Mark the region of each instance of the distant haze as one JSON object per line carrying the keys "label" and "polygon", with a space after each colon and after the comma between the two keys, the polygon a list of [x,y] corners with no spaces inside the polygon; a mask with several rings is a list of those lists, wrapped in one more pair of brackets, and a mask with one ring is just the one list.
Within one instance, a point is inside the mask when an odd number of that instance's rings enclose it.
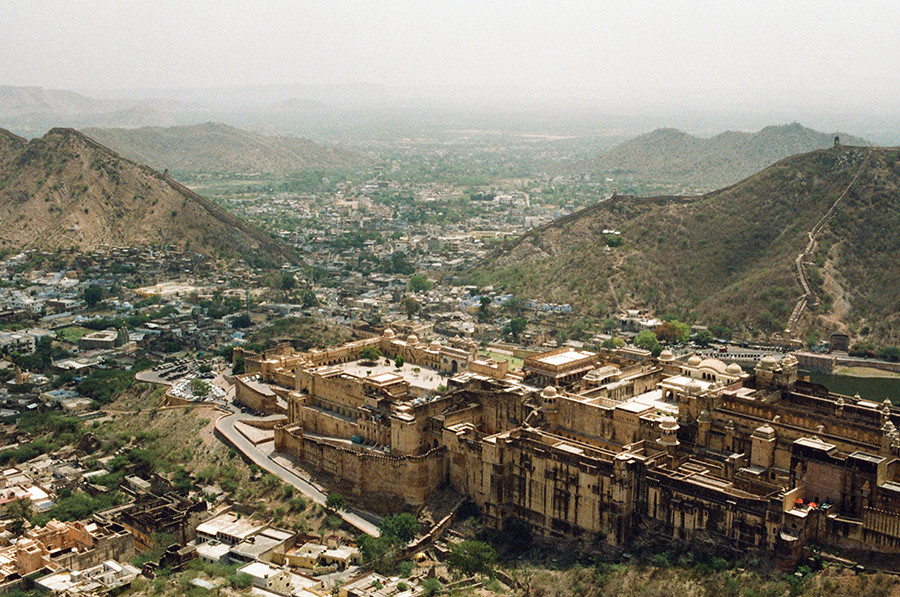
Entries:
{"label": "distant haze", "polygon": [[526,110],[555,109],[599,111],[624,115],[660,114],[665,123],[690,129],[696,114],[720,114],[722,122],[745,128],[795,120],[820,128],[859,131],[896,129],[900,107],[900,2],[674,2],[661,0],[622,2],[498,2],[344,1],[310,2],[161,1],[144,3],[82,0],[75,2],[0,0],[0,85],[70,89],[98,97],[160,97],[208,103],[215,99],[262,103],[298,96],[343,105],[366,103]]}

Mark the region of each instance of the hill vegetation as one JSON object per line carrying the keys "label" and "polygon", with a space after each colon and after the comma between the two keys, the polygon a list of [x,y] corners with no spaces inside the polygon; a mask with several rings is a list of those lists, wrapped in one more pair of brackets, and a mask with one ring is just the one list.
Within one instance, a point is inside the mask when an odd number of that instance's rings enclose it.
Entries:
{"label": "hill vegetation", "polygon": [[255,173],[286,174],[312,169],[345,168],[361,162],[361,157],[339,148],[324,145],[302,138],[268,136],[214,122],[189,126],[129,128],[85,128],[85,133],[129,158],[161,170],[167,168],[175,172],[243,174]]}
{"label": "hill vegetation", "polygon": [[52,129],[43,137],[28,141],[0,129],[0,248],[70,249],[93,250],[102,245],[169,245],[206,254],[227,257],[241,257],[255,261],[277,263],[297,260],[293,251],[267,234],[226,212],[167,176],[129,160],[73,129]]}
{"label": "hill vegetation", "polygon": [[728,131],[709,138],[700,138],[673,128],[658,129],[625,142],[598,157],[590,168],[610,174],[615,178],[630,178],[647,182],[662,183],[700,190],[718,189],[737,182],[786,157],[832,146],[835,136],[839,135],[844,145],[861,146],[870,145],[865,140],[841,133],[825,134],[794,123],[789,125],[769,126],[755,133]]}
{"label": "hill vegetation", "polygon": [[[800,337],[812,327],[824,332],[847,331],[858,341],[895,345],[900,337],[900,299],[894,289],[900,274],[900,209],[900,150],[839,147],[788,158],[733,186],[698,197],[639,198],[618,196],[531,231],[487,258],[474,272],[476,283],[497,283],[522,296],[572,304],[576,309],[602,316],[617,309],[643,308],[757,337],[769,337],[781,333],[801,292],[795,276],[794,261],[808,243],[808,233],[844,192],[848,192],[819,236],[806,270],[818,305],[808,312],[792,332]],[[610,246],[602,230],[613,228],[621,232],[621,241]]]}

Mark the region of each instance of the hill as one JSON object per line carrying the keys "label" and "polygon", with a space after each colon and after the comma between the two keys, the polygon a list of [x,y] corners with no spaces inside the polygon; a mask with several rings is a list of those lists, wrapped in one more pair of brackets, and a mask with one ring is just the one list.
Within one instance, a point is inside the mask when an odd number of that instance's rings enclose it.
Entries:
{"label": "hill", "polygon": [[157,171],[124,158],[76,130],[56,128],[43,137],[28,141],[0,129],[0,247],[50,249],[75,247],[84,250],[91,250],[102,244],[117,245],[169,244],[206,254],[228,257],[240,257],[277,263],[296,259],[292,250]]}
{"label": "hill", "polygon": [[588,167],[611,175],[616,179],[630,179],[647,183],[664,184],[703,190],[720,188],[737,182],[786,157],[832,146],[835,136],[839,135],[844,145],[861,146],[870,145],[865,140],[841,133],[825,134],[795,123],[787,125],[770,126],[754,133],[728,131],[710,138],[700,138],[672,128],[659,129],[622,143],[599,157]]}
{"label": "hill", "polygon": [[163,99],[121,100],[98,99],[66,90],[46,89],[39,87],[0,86],[0,122],[5,127],[19,131],[30,136],[43,133],[53,126],[81,127],[90,126],[120,127],[143,126],[168,126],[175,123],[173,114],[197,110],[198,106]]}
{"label": "hill", "polygon": [[[530,232],[489,257],[474,272],[478,283],[498,283],[522,296],[572,304],[576,309],[601,315],[619,308],[649,308],[660,314],[673,313],[712,325],[724,325],[751,335],[772,336],[781,333],[802,293],[794,262],[807,246],[809,230],[821,228],[803,262],[813,297],[792,332],[800,336],[811,327],[826,332],[845,329],[857,338],[895,344],[900,340],[900,297],[895,289],[900,277],[900,202],[900,150],[838,147],[788,158],[735,185],[700,197],[612,198]],[[610,237],[604,229],[618,229],[622,236]]]}
{"label": "hill", "polygon": [[159,169],[167,168],[177,172],[236,173],[240,174],[255,173],[282,174],[312,169],[347,167],[360,162],[360,158],[347,151],[300,138],[268,136],[218,123],[206,123],[190,126],[101,129],[97,128],[85,129],[85,133],[130,158]]}

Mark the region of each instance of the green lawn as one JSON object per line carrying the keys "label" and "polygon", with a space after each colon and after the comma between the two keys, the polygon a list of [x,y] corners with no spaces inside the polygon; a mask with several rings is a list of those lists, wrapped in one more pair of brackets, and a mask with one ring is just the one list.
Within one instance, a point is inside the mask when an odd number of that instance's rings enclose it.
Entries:
{"label": "green lawn", "polygon": [[74,325],[59,329],[58,333],[62,336],[65,341],[72,343],[77,343],[78,340],[85,335],[91,332],[93,330],[80,326]]}
{"label": "green lawn", "polygon": [[523,359],[510,355],[503,354],[485,350],[479,350],[479,354],[483,356],[487,356],[497,361],[509,361],[511,369],[521,369],[524,363]]}

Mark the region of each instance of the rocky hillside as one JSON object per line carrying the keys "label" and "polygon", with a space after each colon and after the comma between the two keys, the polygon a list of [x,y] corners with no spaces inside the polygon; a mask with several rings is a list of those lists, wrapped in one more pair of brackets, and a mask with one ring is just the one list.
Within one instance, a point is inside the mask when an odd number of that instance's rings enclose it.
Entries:
{"label": "rocky hillside", "polygon": [[218,123],[207,123],[189,126],[102,129],[98,128],[85,129],[85,133],[130,158],[159,169],[168,169],[174,172],[233,173],[241,174],[254,173],[283,174],[311,169],[347,167],[360,162],[360,157],[341,149],[320,144],[307,139],[268,136]]}
{"label": "rocky hillside", "polygon": [[825,134],[794,123],[788,125],[770,126],[754,133],[728,131],[710,138],[700,138],[675,129],[660,129],[637,137],[619,145],[597,158],[590,168],[617,178],[627,178],[646,183],[669,184],[698,189],[717,189],[735,183],[786,157],[832,146],[835,136],[839,135],[844,145],[863,146],[870,145],[865,140],[841,133]]}
{"label": "rocky hillside", "polygon": [[124,158],[76,130],[56,128],[30,142],[0,129],[0,231],[0,247],[52,249],[73,247],[89,250],[103,244],[117,245],[168,244],[207,254],[276,263],[296,259],[293,251],[263,232],[233,216],[159,172]]}
{"label": "rocky hillside", "polygon": [[[620,308],[648,308],[660,313],[693,314],[700,323],[729,326],[748,335],[773,336],[782,332],[800,295],[794,261],[807,245],[809,232],[834,205],[833,218],[827,220],[804,266],[815,296],[793,333],[800,337],[812,327],[826,333],[843,329],[859,340],[896,344],[900,339],[900,259],[900,150],[839,147],[788,158],[733,186],[698,197],[635,198],[619,196],[532,231],[487,259],[474,273],[481,283],[496,282],[524,296],[571,303],[582,311],[600,314]],[[621,236],[604,235],[603,229],[617,229]]]}

